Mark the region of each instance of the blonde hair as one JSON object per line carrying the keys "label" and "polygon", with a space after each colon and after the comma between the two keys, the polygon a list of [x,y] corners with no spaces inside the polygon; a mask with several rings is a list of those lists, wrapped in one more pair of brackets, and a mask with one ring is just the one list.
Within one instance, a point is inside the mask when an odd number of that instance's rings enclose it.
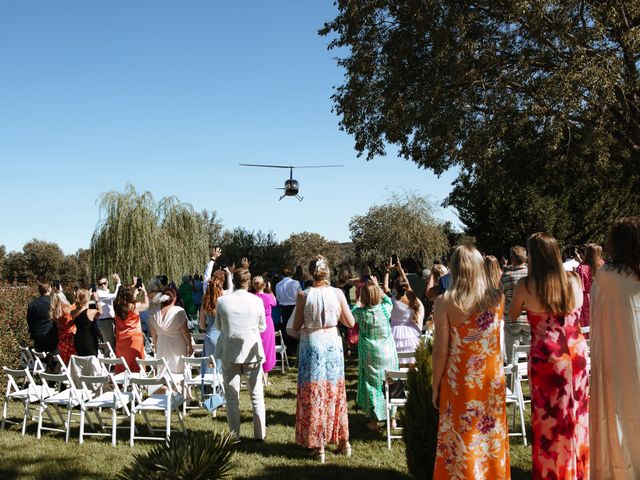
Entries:
{"label": "blonde hair", "polygon": [[266,285],[263,277],[258,275],[258,276],[253,277],[251,284],[251,287],[253,291],[257,292],[260,290],[264,289]]}
{"label": "blonde hair", "polygon": [[312,259],[309,263],[308,267],[309,273],[313,278],[315,282],[319,282],[324,281],[328,283],[330,280],[330,276],[331,272],[329,264],[326,258],[322,255],[317,255],[316,258]]}
{"label": "blonde hair", "polygon": [[89,303],[91,296],[90,292],[86,289],[79,289],[77,293],[76,294],[75,302],[79,307],[83,307]]}
{"label": "blonde hair", "polygon": [[373,280],[369,280],[363,284],[360,291],[360,302],[364,307],[368,307],[377,305],[381,303],[382,299],[382,293],[379,286]]}
{"label": "blonde hair", "polygon": [[58,319],[62,317],[64,313],[63,305],[68,305],[68,303],[64,301],[64,297],[58,292],[56,292],[51,295],[50,313],[51,319]]}
{"label": "blonde hair", "polygon": [[532,235],[527,241],[527,249],[529,253],[529,264],[528,277],[526,277],[526,285],[529,289],[529,281],[533,280],[535,284],[535,295],[537,299],[543,306],[546,312],[557,314],[567,314],[573,311],[575,307],[575,301],[573,289],[567,273],[564,269],[558,245],[555,238],[545,233],[540,232]]}
{"label": "blonde hair", "polygon": [[479,251],[470,245],[461,245],[456,247],[450,260],[451,286],[444,294],[458,309],[467,314],[491,310],[497,307],[500,301],[501,291],[493,287],[488,280],[482,256]]}
{"label": "blonde hair", "polygon": [[484,265],[488,280],[492,287],[499,288],[502,272],[499,262],[496,257],[491,255],[487,255],[484,260]]}
{"label": "blonde hair", "polygon": [[585,253],[584,258],[584,263],[588,264],[592,271],[592,275],[595,275],[600,266],[600,262],[602,258],[602,248],[599,244],[591,243],[586,245]]}

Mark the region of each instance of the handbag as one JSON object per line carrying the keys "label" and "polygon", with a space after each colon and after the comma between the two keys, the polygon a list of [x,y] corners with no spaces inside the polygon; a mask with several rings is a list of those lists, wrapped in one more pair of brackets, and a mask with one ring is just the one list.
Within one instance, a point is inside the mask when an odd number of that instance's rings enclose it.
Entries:
{"label": "handbag", "polygon": [[359,324],[355,324],[353,328],[349,328],[348,331],[347,335],[347,339],[350,345],[354,346],[358,344],[359,338]]}
{"label": "handbag", "polygon": [[[204,369],[204,364],[205,360],[203,360],[203,365],[201,371],[201,396],[203,399],[203,406],[208,412],[213,412],[226,403],[225,397],[219,393],[214,393],[210,395],[205,399]],[[214,365],[214,370],[217,367]]]}

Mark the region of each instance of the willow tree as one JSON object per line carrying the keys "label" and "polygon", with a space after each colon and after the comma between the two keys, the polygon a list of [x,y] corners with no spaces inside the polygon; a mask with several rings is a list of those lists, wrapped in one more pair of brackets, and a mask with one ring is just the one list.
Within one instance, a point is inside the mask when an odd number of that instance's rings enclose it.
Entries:
{"label": "willow tree", "polygon": [[372,206],[365,215],[358,215],[351,218],[349,227],[357,259],[374,265],[381,265],[388,261],[391,254],[397,254],[403,259],[411,257],[424,264],[437,258],[446,253],[450,247],[443,225],[437,221],[433,213],[434,208],[426,198],[415,195],[409,194],[403,196],[393,195],[386,204]]}
{"label": "willow tree", "polygon": [[123,192],[109,191],[99,196],[100,219],[91,240],[92,275],[107,275],[117,271],[126,280],[135,275],[147,280],[155,275],[165,274],[178,282],[182,274],[199,271],[207,257],[208,245],[208,229],[203,215],[195,211],[190,204],[183,203],[174,197],[168,197],[156,202],[148,191],[138,195],[133,185],[128,185]]}

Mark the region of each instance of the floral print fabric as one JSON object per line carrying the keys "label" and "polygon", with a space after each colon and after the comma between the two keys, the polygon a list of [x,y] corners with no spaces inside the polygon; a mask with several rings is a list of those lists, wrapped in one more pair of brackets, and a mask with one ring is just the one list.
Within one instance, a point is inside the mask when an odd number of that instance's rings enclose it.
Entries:
{"label": "floral print fabric", "polygon": [[440,410],[434,479],[464,480],[469,479],[501,480],[510,478],[508,430],[506,421],[505,378],[501,366],[500,341],[500,323],[498,311],[489,311],[470,317],[464,324],[450,327],[449,356],[440,389]]}
{"label": "floral print fabric", "polygon": [[345,444],[349,439],[348,418],[344,371],[344,362],[342,340],[336,328],[313,330],[303,329],[300,341],[298,355],[298,373],[296,423],[296,443],[308,448],[320,448],[328,443]]}
{"label": "floral print fabric", "polygon": [[587,343],[580,332],[579,311],[577,308],[572,314],[564,316],[526,311],[531,326],[532,338],[529,366],[530,372],[533,440],[532,453],[533,460],[532,479],[569,480],[585,480],[589,478],[589,430],[588,426],[589,406],[589,378],[587,368]]}

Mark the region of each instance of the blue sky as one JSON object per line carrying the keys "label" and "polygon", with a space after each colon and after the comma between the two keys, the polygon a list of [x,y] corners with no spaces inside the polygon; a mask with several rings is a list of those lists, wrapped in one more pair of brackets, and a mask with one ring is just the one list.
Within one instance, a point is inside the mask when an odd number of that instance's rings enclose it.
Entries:
{"label": "blue sky", "polygon": [[[331,1],[232,2],[143,0],[98,2],[58,0],[0,0],[0,189],[4,201],[0,213],[0,244],[17,251],[32,237],[58,243],[67,254],[87,247],[100,215],[96,201],[101,191],[122,190],[127,182],[159,199],[172,194],[198,209],[216,210],[227,228],[238,226],[275,232],[281,241],[294,232],[315,231],[332,240],[347,241],[349,218],[366,212],[370,205],[384,202],[390,193],[406,190],[426,195],[439,204],[448,193],[457,172],[449,171],[439,178],[392,154],[368,162],[356,156],[352,138],[338,129],[338,118],[331,110],[332,86],[342,83],[342,74],[333,61],[338,52],[326,50],[327,39],[317,35],[317,30],[337,13]],[[346,164],[346,168],[296,171],[304,201],[287,198],[278,203],[276,190],[287,176],[285,171],[241,168],[237,163],[316,164]],[[440,218],[458,223],[454,211],[440,209]]]}

